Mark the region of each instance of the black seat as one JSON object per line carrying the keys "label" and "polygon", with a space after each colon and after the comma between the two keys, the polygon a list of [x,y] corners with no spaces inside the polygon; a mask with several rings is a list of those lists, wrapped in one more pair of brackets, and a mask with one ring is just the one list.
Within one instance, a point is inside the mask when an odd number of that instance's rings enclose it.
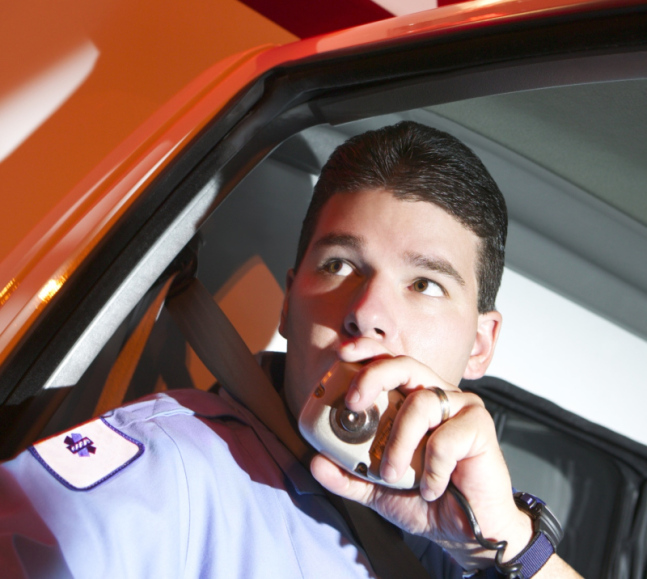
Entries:
{"label": "black seat", "polygon": [[647,447],[584,419],[501,379],[486,377],[475,381],[463,380],[461,387],[479,394],[494,418],[500,443],[510,470],[514,487],[531,493],[545,500],[560,520],[565,530],[565,536],[557,552],[583,576],[592,579],[646,578],[647,542]]}

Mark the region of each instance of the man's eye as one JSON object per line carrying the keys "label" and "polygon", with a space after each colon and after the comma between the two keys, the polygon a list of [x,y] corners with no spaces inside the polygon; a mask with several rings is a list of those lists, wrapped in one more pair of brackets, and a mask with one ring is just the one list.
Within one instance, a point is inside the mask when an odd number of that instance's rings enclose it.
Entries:
{"label": "man's eye", "polygon": [[325,263],[323,267],[324,271],[331,274],[344,276],[348,275],[352,272],[352,268],[349,264],[344,261],[340,259],[334,259]]}
{"label": "man's eye", "polygon": [[444,294],[442,287],[436,283],[432,281],[427,279],[422,278],[417,280],[412,284],[412,289],[416,292],[420,293],[434,297],[442,297]]}

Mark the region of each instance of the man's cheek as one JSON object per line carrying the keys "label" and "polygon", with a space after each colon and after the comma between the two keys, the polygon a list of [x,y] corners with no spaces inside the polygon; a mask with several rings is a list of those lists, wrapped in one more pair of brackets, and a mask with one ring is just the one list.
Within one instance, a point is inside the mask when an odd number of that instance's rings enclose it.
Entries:
{"label": "man's cheek", "polygon": [[314,324],[310,326],[308,334],[304,338],[304,344],[315,355],[318,355],[318,353],[326,350],[335,350],[339,342],[339,335],[331,328],[327,326],[319,324]]}
{"label": "man's cheek", "polygon": [[403,332],[404,352],[432,369],[443,379],[453,384],[457,384],[460,380],[465,369],[473,343],[472,337],[474,333],[470,328],[466,328],[464,323],[460,320],[454,320],[441,325],[439,320],[431,321],[423,327]]}
{"label": "man's cheek", "polygon": [[322,335],[327,333],[340,331],[343,324],[343,313],[337,305],[326,300],[316,299],[307,299],[302,302],[297,314],[298,320],[296,323],[302,326],[303,330],[313,335]]}

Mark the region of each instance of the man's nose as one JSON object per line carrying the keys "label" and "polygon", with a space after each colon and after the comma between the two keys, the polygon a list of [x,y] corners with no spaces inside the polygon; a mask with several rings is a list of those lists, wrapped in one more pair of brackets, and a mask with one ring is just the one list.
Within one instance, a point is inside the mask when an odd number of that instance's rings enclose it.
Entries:
{"label": "man's nose", "polygon": [[393,337],[396,329],[393,297],[384,283],[374,279],[368,280],[357,289],[357,294],[344,320],[344,329],[351,337],[367,337],[383,341]]}

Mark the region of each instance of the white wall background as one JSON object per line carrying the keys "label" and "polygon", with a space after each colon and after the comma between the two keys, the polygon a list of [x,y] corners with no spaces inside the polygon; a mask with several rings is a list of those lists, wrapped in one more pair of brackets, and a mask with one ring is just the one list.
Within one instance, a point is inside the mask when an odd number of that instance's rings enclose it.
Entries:
{"label": "white wall background", "polygon": [[506,269],[496,306],[503,314],[504,322],[495,357],[488,374],[505,379],[582,416],[641,442],[647,445],[647,342],[513,271]]}

